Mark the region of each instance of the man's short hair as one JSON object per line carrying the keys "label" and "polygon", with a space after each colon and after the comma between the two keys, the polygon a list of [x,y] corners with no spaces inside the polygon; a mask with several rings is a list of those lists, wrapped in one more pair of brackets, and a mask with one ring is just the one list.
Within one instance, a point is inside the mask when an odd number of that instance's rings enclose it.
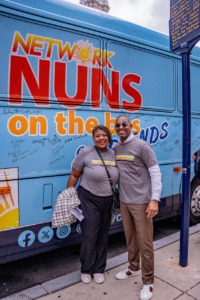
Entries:
{"label": "man's short hair", "polygon": [[122,117],[126,118],[129,124],[130,123],[131,125],[131,121],[129,117],[125,115],[121,115],[117,117],[116,121],[116,123],[118,119]]}

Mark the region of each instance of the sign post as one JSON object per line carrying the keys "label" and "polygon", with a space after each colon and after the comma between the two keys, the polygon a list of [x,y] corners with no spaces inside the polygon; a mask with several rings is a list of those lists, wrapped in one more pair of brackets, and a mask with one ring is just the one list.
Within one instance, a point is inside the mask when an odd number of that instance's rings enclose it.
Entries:
{"label": "sign post", "polygon": [[183,171],[182,178],[182,190],[181,213],[181,227],[180,248],[180,260],[179,264],[183,267],[186,267],[188,264],[188,250],[189,228],[190,202],[190,176],[191,154],[191,104],[190,81],[190,53],[182,53],[182,85],[183,103],[182,107],[183,115],[183,155],[182,153],[183,160],[182,167]]}
{"label": "sign post", "polygon": [[180,266],[185,267],[188,265],[188,250],[189,228],[190,202],[190,183],[191,149],[191,92],[190,85],[191,87],[190,78],[190,57],[191,51],[194,46],[200,39],[200,0],[170,0],[170,26],[170,48],[171,52],[181,54],[182,56],[182,94],[183,131],[182,157],[183,159],[182,167],[183,171],[182,178],[182,187],[181,210],[181,226],[180,249],[180,258],[179,262]]}

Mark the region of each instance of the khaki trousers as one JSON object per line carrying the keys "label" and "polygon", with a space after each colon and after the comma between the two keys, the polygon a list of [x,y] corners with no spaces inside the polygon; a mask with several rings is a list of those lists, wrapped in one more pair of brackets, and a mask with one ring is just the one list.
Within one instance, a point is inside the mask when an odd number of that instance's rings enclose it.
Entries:
{"label": "khaki trousers", "polygon": [[137,271],[140,270],[140,254],[141,252],[142,275],[143,284],[147,285],[154,283],[154,262],[153,239],[153,223],[152,218],[147,218],[146,208],[148,204],[127,204],[120,202],[121,213],[125,234],[128,251],[128,260],[130,264],[128,268],[133,271]]}

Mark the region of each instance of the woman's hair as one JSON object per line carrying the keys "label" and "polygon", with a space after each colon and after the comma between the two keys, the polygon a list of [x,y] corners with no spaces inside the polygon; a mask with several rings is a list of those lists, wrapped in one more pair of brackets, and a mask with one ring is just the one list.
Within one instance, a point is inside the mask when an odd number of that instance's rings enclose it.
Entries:
{"label": "woman's hair", "polygon": [[106,134],[109,140],[109,144],[111,144],[112,138],[112,137],[111,133],[107,127],[102,125],[97,125],[99,126],[94,127],[92,131],[93,135],[93,139],[94,138],[95,132],[98,130],[103,130]]}

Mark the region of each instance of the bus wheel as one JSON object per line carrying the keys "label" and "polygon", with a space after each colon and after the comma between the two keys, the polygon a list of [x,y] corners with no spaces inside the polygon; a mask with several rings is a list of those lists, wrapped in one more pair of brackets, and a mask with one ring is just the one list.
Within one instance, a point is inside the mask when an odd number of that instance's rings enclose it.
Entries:
{"label": "bus wheel", "polygon": [[200,179],[196,177],[193,181],[191,189],[191,195],[190,212],[190,224],[193,225],[194,225],[200,222]]}

